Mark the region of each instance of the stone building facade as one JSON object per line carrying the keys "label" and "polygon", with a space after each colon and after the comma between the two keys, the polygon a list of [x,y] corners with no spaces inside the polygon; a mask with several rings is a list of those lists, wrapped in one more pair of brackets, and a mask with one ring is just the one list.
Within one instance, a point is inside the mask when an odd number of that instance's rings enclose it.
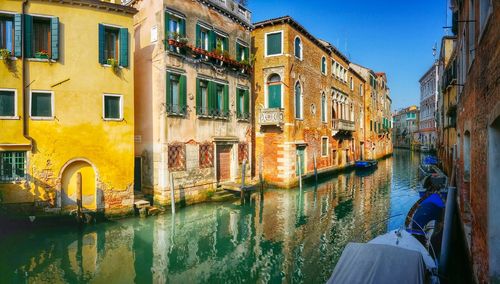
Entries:
{"label": "stone building facade", "polygon": [[210,0],[184,1],[137,0],[130,3],[139,10],[135,18],[136,62],[136,128],[135,146],[136,160],[136,189],[153,196],[156,204],[167,204],[171,202],[170,193],[174,190],[176,201],[188,204],[204,200],[218,186],[228,182],[234,182],[239,179],[243,162],[247,165],[245,174],[250,175],[252,140],[251,107],[251,73],[250,69],[251,13],[246,8],[231,0],[222,1]]}
{"label": "stone building facade", "polygon": [[393,146],[399,148],[414,149],[414,145],[419,143],[414,140],[415,134],[418,134],[419,129],[418,124],[419,108],[416,106],[411,106],[396,112],[393,116]]}
{"label": "stone building facade", "polygon": [[422,146],[426,146],[430,149],[435,149],[437,140],[436,125],[436,118],[438,83],[438,64],[434,63],[430,69],[419,79],[420,87],[420,110],[419,133],[419,141]]}
{"label": "stone building facade", "polygon": [[472,259],[474,273],[478,283],[497,283],[500,279],[500,212],[497,208],[500,203],[500,88],[498,77],[500,70],[500,47],[499,43],[500,27],[500,2],[487,0],[473,1],[459,1],[453,0],[451,5],[455,20],[453,30],[457,36],[456,52],[457,82],[457,122],[456,126],[458,150],[456,165],[456,182],[458,189],[460,215]]}
{"label": "stone building facade", "polygon": [[3,207],[17,208],[28,207],[31,215],[51,213],[71,214],[76,208],[79,197],[84,211],[116,215],[127,214],[133,212],[133,197],[134,65],[132,58],[134,49],[133,30],[133,17],[135,9],[117,4],[98,1],[77,0],[73,1],[0,1],[0,18],[3,35],[0,48],[4,57],[0,63],[0,200]]}
{"label": "stone building facade", "polygon": [[327,42],[319,40],[293,19],[287,16],[255,23],[252,34],[253,42],[252,50],[255,55],[254,75],[255,123],[255,162],[256,174],[261,174],[267,183],[283,187],[291,187],[296,185],[300,175],[307,177],[313,175],[315,166],[320,173],[350,166],[362,156],[361,145],[363,135],[362,130],[366,126],[362,123],[355,123],[359,119],[358,114],[363,112],[363,97],[366,79],[350,71],[349,60],[332,45]]}

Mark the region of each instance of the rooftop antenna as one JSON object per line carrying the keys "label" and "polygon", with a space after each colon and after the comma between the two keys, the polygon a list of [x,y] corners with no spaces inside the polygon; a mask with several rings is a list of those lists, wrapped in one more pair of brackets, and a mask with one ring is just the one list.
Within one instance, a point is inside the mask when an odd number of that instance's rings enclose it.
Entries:
{"label": "rooftop antenna", "polygon": [[437,43],[435,43],[432,49],[433,50],[432,55],[433,53],[434,60],[436,60],[437,50]]}

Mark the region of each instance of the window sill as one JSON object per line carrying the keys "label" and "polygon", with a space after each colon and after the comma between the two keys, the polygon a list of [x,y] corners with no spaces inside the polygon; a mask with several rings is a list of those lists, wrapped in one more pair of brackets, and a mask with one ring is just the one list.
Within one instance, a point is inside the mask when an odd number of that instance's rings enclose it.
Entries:
{"label": "window sill", "polygon": [[186,115],[187,114],[181,113],[167,113],[167,116],[172,117],[184,118]]}
{"label": "window sill", "polygon": [[0,116],[0,120],[19,120],[20,118],[20,116]]}
{"label": "window sill", "polygon": [[23,179],[22,179],[11,181],[0,181],[0,184],[21,184],[26,182],[28,180],[25,178]]}
{"label": "window sill", "polygon": [[55,117],[31,117],[30,116],[31,120],[41,121],[45,121],[54,120]]}
{"label": "window sill", "polygon": [[[108,64],[101,64],[103,67],[112,68],[112,66]],[[125,67],[121,66],[117,66],[118,68],[122,69]]]}
{"label": "window sill", "polygon": [[111,118],[103,118],[103,121],[108,121],[121,122],[125,120],[122,118],[115,119]]}
{"label": "window sill", "polygon": [[[12,61],[16,61],[19,59],[16,57],[10,57],[9,59]],[[0,56],[0,60],[4,60],[4,58]]]}
{"label": "window sill", "polygon": [[57,60],[49,59],[33,58],[28,58],[27,61],[36,62],[42,62],[55,63],[56,61]]}

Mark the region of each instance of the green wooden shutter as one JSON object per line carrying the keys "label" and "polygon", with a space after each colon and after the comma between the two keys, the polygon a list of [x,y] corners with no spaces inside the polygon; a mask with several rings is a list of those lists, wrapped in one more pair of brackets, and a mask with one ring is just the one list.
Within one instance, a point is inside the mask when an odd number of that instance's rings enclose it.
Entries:
{"label": "green wooden shutter", "polygon": [[33,57],[33,50],[32,52],[33,44],[33,35],[32,31],[33,21],[32,16],[25,14],[24,17],[24,40],[25,54],[25,58],[29,58]]}
{"label": "green wooden shutter", "polygon": [[170,72],[166,72],[166,101],[167,111],[171,109],[170,104],[171,100],[170,85]]}
{"label": "green wooden shutter", "polygon": [[[180,19],[179,22],[179,31],[180,37],[186,37],[186,26],[185,19]],[[180,51],[180,53],[185,55],[187,50],[185,48],[181,48]]]}
{"label": "green wooden shutter", "polygon": [[250,62],[249,53],[249,47],[243,47],[245,61],[246,60],[249,62],[247,63],[252,63]]}
{"label": "green wooden shutter", "polygon": [[213,114],[216,104],[216,85],[214,82],[210,81],[208,83],[208,109],[208,114]]}
{"label": "green wooden shutter", "polygon": [[249,90],[244,90],[244,111],[245,115],[247,115],[249,119],[249,110],[250,101]]}
{"label": "green wooden shutter", "polygon": [[229,116],[229,87],[228,85],[224,85],[223,93],[224,95],[224,104],[223,106],[224,116]]}
{"label": "green wooden shutter", "polygon": [[281,47],[282,42],[281,41],[281,31],[280,33],[270,34],[267,35],[267,55],[274,55],[279,54],[282,52]]}
{"label": "green wooden shutter", "polygon": [[119,65],[123,67],[128,67],[129,65],[129,50],[128,33],[128,29],[126,28],[120,28],[119,35],[119,61]]}
{"label": "green wooden shutter", "polygon": [[55,60],[59,59],[59,18],[57,17],[52,17],[51,20],[51,59]]}
{"label": "green wooden shutter", "polygon": [[15,93],[10,91],[0,91],[0,116],[3,116],[10,117],[15,115]]}
{"label": "green wooden shutter", "polygon": [[223,50],[229,52],[229,39],[228,37],[224,37],[222,42],[223,44]]}
{"label": "green wooden shutter", "polygon": [[179,113],[184,114],[186,113],[187,105],[186,106],[187,100],[187,95],[186,76],[184,75],[180,75],[179,84],[180,93],[179,104]]}
{"label": "green wooden shutter", "polygon": [[195,46],[199,48],[203,47],[202,46],[201,39],[201,28],[199,24],[197,24],[196,27],[196,32],[195,39],[196,41]]}
{"label": "green wooden shutter", "polygon": [[164,28],[165,34],[165,41],[164,39],[165,46],[165,50],[167,50],[168,46],[168,40],[170,36],[169,37],[170,32],[169,28],[170,14],[167,12],[165,12],[165,24]]}
{"label": "green wooden shutter", "polygon": [[242,112],[241,110],[240,97],[242,94],[242,90],[237,88],[236,91],[236,109],[237,117],[240,117]]}
{"label": "green wooden shutter", "polygon": [[14,50],[14,56],[19,57],[23,56],[22,55],[22,15],[20,14],[16,14],[14,18],[14,39],[15,43]]}
{"label": "green wooden shutter", "polygon": [[106,64],[106,59],[104,54],[105,38],[105,34],[104,25],[100,24],[98,26],[98,48],[99,52],[98,56],[98,60],[100,64]]}
{"label": "green wooden shutter", "polygon": [[196,80],[196,114],[198,114],[198,115],[202,113],[202,102],[201,91],[200,80],[198,77]]}
{"label": "green wooden shutter", "polygon": [[237,61],[241,61],[241,57],[242,47],[239,43],[236,43],[236,59]]}
{"label": "green wooden shutter", "polygon": [[281,108],[281,86],[280,84],[278,85],[269,85],[268,88],[268,104],[269,108]]}
{"label": "green wooden shutter", "polygon": [[216,47],[216,39],[215,32],[213,31],[209,31],[208,38],[208,51],[212,52]]}

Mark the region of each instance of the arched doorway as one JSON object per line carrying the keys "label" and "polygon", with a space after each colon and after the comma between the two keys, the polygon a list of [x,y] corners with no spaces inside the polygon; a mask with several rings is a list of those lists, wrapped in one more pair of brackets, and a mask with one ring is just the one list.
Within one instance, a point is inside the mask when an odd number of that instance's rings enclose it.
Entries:
{"label": "arched doorway", "polygon": [[77,161],[70,162],[62,169],[61,178],[61,209],[64,211],[70,211],[77,208],[77,195],[79,183],[79,175],[81,175],[82,203],[82,208],[89,210],[96,210],[96,174],[93,167],[89,162],[82,160],[75,160]]}

